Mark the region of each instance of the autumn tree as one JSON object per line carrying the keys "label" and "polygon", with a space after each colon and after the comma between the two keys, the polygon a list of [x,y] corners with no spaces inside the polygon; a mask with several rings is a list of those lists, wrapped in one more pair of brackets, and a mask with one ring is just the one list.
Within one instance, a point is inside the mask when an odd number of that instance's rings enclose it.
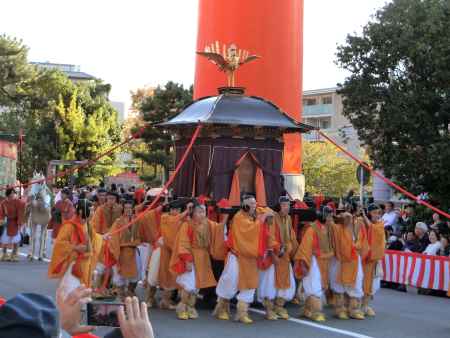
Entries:
{"label": "autumn tree", "polygon": [[349,160],[342,154],[338,152],[336,148],[332,144],[324,142],[302,142],[303,154],[302,159],[303,167],[303,171],[306,181],[306,191],[315,194],[324,194],[325,196],[336,197],[344,196],[350,189],[357,189],[358,185],[356,178],[356,171],[357,165],[354,161]]}
{"label": "autumn tree", "polygon": [[[146,145],[145,151],[139,150],[134,152],[135,157],[142,160],[146,163],[154,168],[156,174],[158,165],[163,169],[164,179],[168,178],[169,169],[173,164],[174,160],[172,147],[173,143],[172,135],[157,128],[151,128],[152,125],[169,119],[181,111],[186,106],[192,102],[192,97],[193,91],[192,87],[185,89],[183,85],[172,82],[168,82],[163,87],[159,86],[153,91],[152,95],[145,96],[138,105],[139,114],[142,118],[144,124],[148,126],[142,135],[142,140]],[[147,181],[151,181],[155,177],[144,177]]]}

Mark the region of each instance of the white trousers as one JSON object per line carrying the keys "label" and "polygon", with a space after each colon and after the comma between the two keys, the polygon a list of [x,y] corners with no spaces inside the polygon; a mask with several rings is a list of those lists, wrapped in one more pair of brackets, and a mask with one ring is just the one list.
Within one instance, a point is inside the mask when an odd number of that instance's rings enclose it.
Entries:
{"label": "white trousers", "polygon": [[140,276],[140,280],[144,279],[145,278],[146,268],[147,268],[149,259],[151,255],[151,247],[149,244],[145,243],[140,245],[137,248],[139,252],[139,257],[141,262],[140,264],[141,268],[139,276]]}
{"label": "white trousers", "polygon": [[189,293],[198,293],[198,288],[196,288],[196,283],[195,268],[196,267],[192,266],[192,270],[184,273],[178,276],[176,279],[177,284],[181,286],[183,289]]}
{"label": "white trousers", "polygon": [[15,244],[19,243],[21,238],[20,233],[20,231],[18,231],[17,235],[13,236],[8,236],[6,226],[1,237],[1,244],[6,245]]}
{"label": "white trousers", "polygon": [[378,290],[380,289],[381,285],[381,280],[384,274],[383,275],[383,270],[381,261],[378,261],[376,266],[376,270],[374,274],[373,282],[372,287],[372,295],[375,295]]}
{"label": "white trousers", "polygon": [[381,286],[381,277],[376,277],[373,279],[372,290],[372,295],[375,295],[377,293]]}
{"label": "white trousers", "polygon": [[321,275],[319,267],[315,256],[312,256],[311,262],[311,266],[307,275],[303,279],[303,286],[305,294],[305,297],[313,296],[318,298],[322,298],[323,294],[323,290],[321,282]]}
{"label": "white trousers", "polygon": [[291,264],[289,265],[289,269],[290,287],[286,289],[277,289],[275,285],[275,267],[273,264],[266,270],[261,270],[259,273],[259,284],[257,292],[257,297],[258,301],[262,303],[265,298],[272,300],[277,297],[282,298],[287,301],[293,300],[296,290],[296,286],[293,272]]}
{"label": "white trousers", "polygon": [[216,292],[217,296],[228,300],[233,298],[237,294],[237,299],[246,303],[252,303],[254,299],[255,293],[255,289],[248,289],[240,290],[238,289],[239,271],[239,266],[237,257],[233,253],[228,253],[227,261],[216,288]]}
{"label": "white trousers", "polygon": [[74,263],[73,261],[68,267],[61,280],[59,285],[62,289],[63,287],[64,293],[65,295],[69,295],[72,291],[79,287],[81,284],[80,280],[72,274],[72,270]]}
{"label": "white trousers", "polygon": [[355,285],[352,287],[345,286],[337,282],[337,273],[340,267],[340,262],[335,259],[332,260],[330,268],[330,285],[333,292],[340,294],[346,294],[350,297],[355,298],[360,298],[364,296],[363,289],[363,274],[361,258],[358,254],[358,269],[356,278]]}
{"label": "white trousers", "polygon": [[160,263],[161,249],[162,248],[158,247],[157,248],[153,250],[150,254],[150,259],[148,265],[148,272],[146,277],[147,281],[150,286],[154,287],[158,286],[159,282],[159,273]]}

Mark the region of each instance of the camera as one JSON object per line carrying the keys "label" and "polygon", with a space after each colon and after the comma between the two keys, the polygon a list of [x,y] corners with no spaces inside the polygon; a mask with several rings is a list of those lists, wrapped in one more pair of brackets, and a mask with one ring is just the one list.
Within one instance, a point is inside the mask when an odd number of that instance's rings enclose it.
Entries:
{"label": "camera", "polygon": [[106,302],[92,302],[87,304],[87,325],[94,326],[119,327],[120,325],[118,319],[118,311],[120,307],[124,307],[124,303]]}

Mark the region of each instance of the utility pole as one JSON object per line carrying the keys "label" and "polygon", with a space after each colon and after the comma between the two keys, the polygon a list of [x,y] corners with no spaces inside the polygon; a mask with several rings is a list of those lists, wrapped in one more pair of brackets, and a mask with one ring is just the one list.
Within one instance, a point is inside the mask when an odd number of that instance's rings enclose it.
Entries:
{"label": "utility pole", "polygon": [[19,197],[22,198],[22,181],[21,181],[23,173],[23,139],[24,137],[23,130],[24,129],[20,128],[19,133],[19,147],[18,151],[19,169]]}

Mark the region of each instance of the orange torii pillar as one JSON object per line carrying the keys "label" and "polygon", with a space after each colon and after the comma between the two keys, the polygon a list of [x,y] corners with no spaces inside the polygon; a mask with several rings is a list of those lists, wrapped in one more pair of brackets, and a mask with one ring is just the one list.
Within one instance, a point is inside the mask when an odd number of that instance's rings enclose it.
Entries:
{"label": "orange torii pillar", "polygon": [[[203,51],[205,46],[217,41],[224,43],[228,46],[234,42],[238,48],[247,50],[252,54],[260,55],[260,59],[242,67],[236,74],[236,85],[246,87],[246,94],[260,96],[273,102],[289,115],[297,121],[301,121],[302,99],[303,30],[303,0],[199,0],[197,51]],[[227,82],[224,73],[218,71],[216,66],[204,58],[197,56],[196,61],[194,92],[194,99],[217,94],[217,88],[225,86]],[[301,134],[291,134],[284,137],[285,146],[284,153],[283,173],[294,177],[301,173]],[[302,197],[294,191],[295,197]]]}

